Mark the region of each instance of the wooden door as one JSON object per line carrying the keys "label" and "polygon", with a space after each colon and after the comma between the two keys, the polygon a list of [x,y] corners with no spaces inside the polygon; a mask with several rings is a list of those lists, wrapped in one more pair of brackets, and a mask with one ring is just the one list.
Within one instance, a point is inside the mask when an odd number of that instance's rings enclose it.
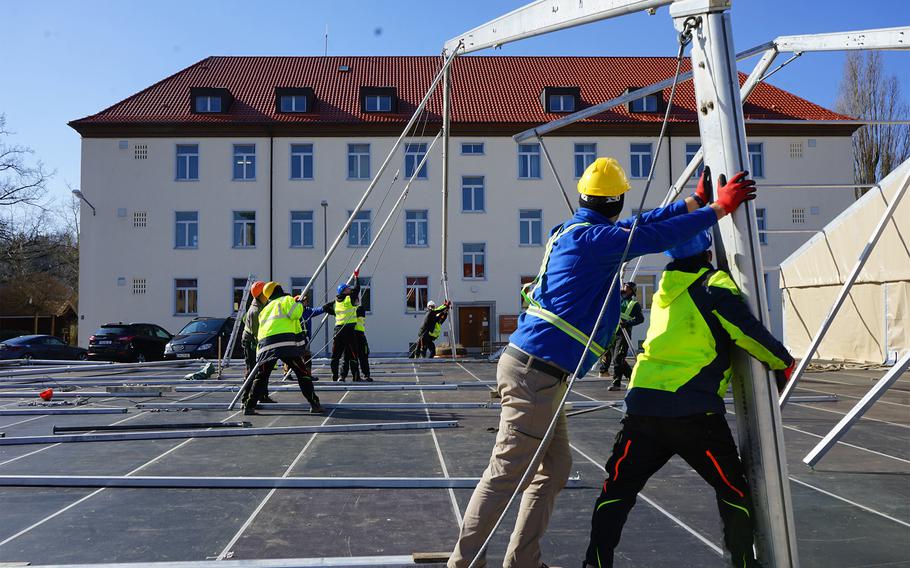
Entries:
{"label": "wooden door", "polygon": [[490,338],[490,308],[487,306],[460,306],[458,309],[458,323],[459,341],[464,348],[471,349],[480,349],[489,344]]}

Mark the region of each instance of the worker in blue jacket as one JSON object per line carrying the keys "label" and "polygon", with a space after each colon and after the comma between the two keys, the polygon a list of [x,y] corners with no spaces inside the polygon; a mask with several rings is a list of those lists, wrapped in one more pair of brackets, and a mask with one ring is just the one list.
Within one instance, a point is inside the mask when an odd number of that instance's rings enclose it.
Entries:
{"label": "worker in blue jacket", "polygon": [[[476,556],[531,461],[555,413],[561,413],[553,436],[544,450],[535,475],[523,492],[516,523],[504,560],[503,568],[536,568],[541,566],[539,540],[545,532],[556,497],[569,477],[571,463],[566,418],[559,405],[566,388],[566,378],[576,369],[626,248],[634,219],[619,220],[629,183],[623,169],[614,158],[596,158],[578,182],[580,209],[571,219],[551,230],[538,275],[522,290],[529,307],[521,316],[497,367],[497,388],[502,402],[499,429],[490,461],[468,504],[456,546],[448,562],[448,568],[466,568]],[[721,178],[716,201],[708,206],[708,189],[703,177],[693,196],[641,215],[626,260],[667,250],[712,226],[755,194],[754,184],[742,171],[729,182]],[[609,299],[606,313],[581,364],[582,375],[601,357],[619,319],[619,293],[614,293]],[[474,565],[483,568],[485,561]]]}

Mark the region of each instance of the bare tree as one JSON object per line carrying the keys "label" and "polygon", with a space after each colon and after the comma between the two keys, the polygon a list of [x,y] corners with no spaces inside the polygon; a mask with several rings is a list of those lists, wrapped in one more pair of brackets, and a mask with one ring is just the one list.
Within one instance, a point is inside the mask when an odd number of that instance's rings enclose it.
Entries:
{"label": "bare tree", "polygon": [[5,115],[0,114],[0,206],[8,206],[20,204],[38,205],[46,190],[46,183],[53,173],[48,173],[40,161],[30,165],[27,157],[34,152],[28,147],[6,144],[3,139],[11,134],[6,128],[6,120]]}
{"label": "bare tree", "polygon": [[[896,76],[890,75],[885,72],[881,54],[877,52],[852,52],[847,55],[836,108],[838,112],[864,120],[887,122],[906,119],[909,107],[902,97],[900,85]],[[860,128],[853,136],[854,160],[854,179],[857,184],[874,184],[887,175],[910,155],[910,126],[893,124],[869,124]]]}

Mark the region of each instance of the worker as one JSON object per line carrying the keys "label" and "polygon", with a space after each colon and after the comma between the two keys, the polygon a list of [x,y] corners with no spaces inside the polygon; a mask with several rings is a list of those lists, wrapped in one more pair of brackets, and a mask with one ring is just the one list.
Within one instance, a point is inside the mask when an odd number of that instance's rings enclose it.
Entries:
{"label": "worker", "polygon": [[[566,418],[560,404],[568,376],[579,366],[583,376],[596,362],[619,319],[619,294],[607,295],[628,245],[628,259],[669,249],[717,223],[719,219],[735,210],[743,201],[754,197],[754,183],[742,172],[718,189],[718,201],[708,206],[703,178],[695,195],[640,215],[634,238],[628,240],[633,219],[618,220],[630,185],[624,171],[614,158],[599,157],[586,169],[578,184],[580,210],[571,218],[551,231],[538,275],[522,291],[529,304],[497,365],[497,389],[502,401],[498,432],[490,461],[468,504],[455,548],[448,562],[449,568],[465,568],[474,560],[539,448],[554,417],[557,425],[547,446],[541,449],[539,466],[523,492],[515,526],[504,559],[503,568],[537,568],[541,565],[539,540],[545,532],[556,498],[569,476],[571,465]],[[593,338],[588,337],[606,301],[606,313]],[[484,566],[483,557],[477,566]]]}
{"label": "worker", "polygon": [[354,382],[360,382],[358,337],[355,328],[357,321],[357,306],[355,302],[359,297],[360,290],[359,275],[359,270],[355,270],[353,276],[354,286],[344,283],[338,284],[336,299],[332,302],[328,302],[322,307],[323,311],[335,317],[335,323],[332,348],[331,369],[333,381],[345,381],[346,377],[339,378],[339,365],[343,356],[348,356],[350,363],[350,367]]}
{"label": "worker", "polygon": [[608,477],[595,504],[590,543],[586,556],[587,568],[613,567],[613,555],[626,519],[646,481],[674,455],[679,455],[713,487],[724,528],[724,541],[732,567],[760,566],[753,555],[753,507],[744,471],[725,417],[724,397],[732,374],[731,355],[734,343],[775,371],[778,391],[782,390],[796,363],[783,345],[751,314],[730,274],[711,266],[710,234],[705,231],[666,252],[673,260],[665,268],[651,305],[651,323],[641,356],[635,367],[625,400],[627,411],[606,467]]}
{"label": "worker", "polygon": [[442,325],[448,317],[451,304],[450,300],[445,301],[442,306],[437,307],[436,303],[431,299],[426,306],[426,315],[419,331],[419,336],[417,348],[416,358],[424,357],[433,358],[436,356],[436,347],[435,343],[441,333]]}
{"label": "worker", "polygon": [[[364,306],[358,304],[357,309],[357,321],[355,325],[355,333],[357,341],[359,359],[358,362],[362,380],[366,382],[374,382],[370,376],[369,357],[369,347],[365,332],[365,320],[366,310]],[[346,378],[348,371],[352,366],[350,357],[346,352],[342,360],[340,373],[342,382]]]}
{"label": "worker", "polygon": [[620,306],[620,321],[611,343],[612,350],[607,351],[601,361],[601,375],[605,372],[611,358],[613,365],[612,382],[608,390],[613,391],[621,390],[622,377],[631,378],[632,368],[626,360],[634,327],[644,322],[644,318],[641,306],[636,297],[637,286],[635,282],[630,281],[623,285],[620,292],[621,297]]}
{"label": "worker", "polygon": [[268,300],[262,294],[265,283],[264,281],[255,281],[250,287],[251,300],[250,305],[243,317],[244,327],[241,342],[244,354],[247,377],[255,364],[258,327],[258,316],[261,309]]}
{"label": "worker", "polygon": [[304,398],[310,403],[312,413],[321,413],[323,409],[313,386],[310,365],[311,356],[307,348],[308,340],[301,323],[304,318],[322,314],[321,308],[314,309],[304,306],[300,301],[300,297],[293,297],[285,293],[281,286],[275,282],[268,282],[263,288],[263,294],[269,301],[261,310],[259,316],[257,363],[258,367],[253,376],[251,391],[244,406],[244,415],[256,414],[257,405],[268,388],[269,377],[279,359],[293,370]]}

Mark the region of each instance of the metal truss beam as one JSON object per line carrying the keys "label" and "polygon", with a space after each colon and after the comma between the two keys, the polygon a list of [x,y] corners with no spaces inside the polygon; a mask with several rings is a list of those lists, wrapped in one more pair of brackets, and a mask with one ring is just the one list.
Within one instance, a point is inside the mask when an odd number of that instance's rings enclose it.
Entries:
{"label": "metal truss beam", "polygon": [[40,415],[99,414],[123,414],[128,412],[127,408],[104,407],[86,408],[66,408],[39,407],[35,408],[0,409],[0,417],[5,416]]}
{"label": "metal truss beam", "polygon": [[[422,385],[413,384],[407,385],[383,385],[374,383],[370,385],[340,385],[336,384],[315,386],[315,390],[319,392],[334,391],[442,391],[458,390],[458,384]],[[238,390],[241,384],[229,384],[222,386],[197,386],[175,387],[175,392],[224,392]],[[268,387],[270,392],[299,392],[299,387],[290,385]]]}
{"label": "metal truss beam", "polygon": [[[149,397],[162,397],[161,392],[117,392],[95,391],[55,391],[52,398],[95,398],[118,397],[134,398]],[[32,391],[14,391],[12,392],[0,392],[0,398],[37,398],[40,392]]]}
{"label": "metal truss beam", "polygon": [[412,568],[419,565],[411,556],[378,556],[374,557],[332,557],[289,559],[263,559],[221,560],[214,562],[210,560],[190,561],[123,563],[103,563],[52,565],[42,565],[43,568],[212,568],[213,563],[220,568],[380,568]]}
{"label": "metal truss beam", "polygon": [[897,27],[803,35],[781,36],[775,39],[774,43],[779,51],[786,52],[850,51],[859,50],[903,50],[910,49],[910,26]]}

